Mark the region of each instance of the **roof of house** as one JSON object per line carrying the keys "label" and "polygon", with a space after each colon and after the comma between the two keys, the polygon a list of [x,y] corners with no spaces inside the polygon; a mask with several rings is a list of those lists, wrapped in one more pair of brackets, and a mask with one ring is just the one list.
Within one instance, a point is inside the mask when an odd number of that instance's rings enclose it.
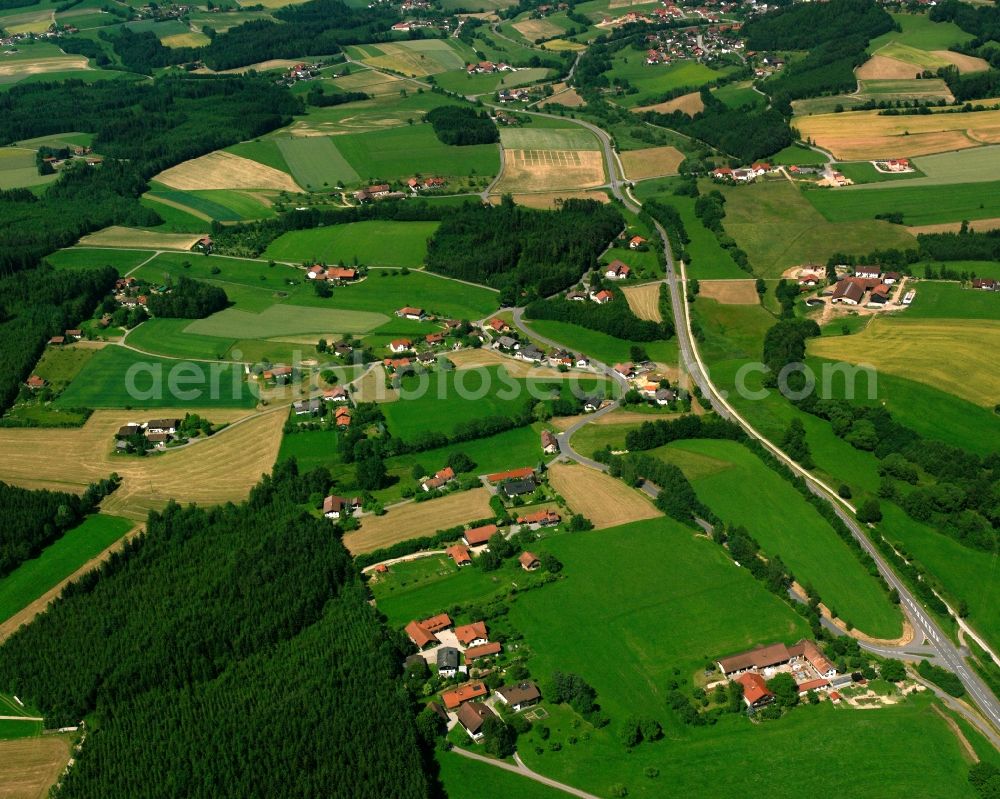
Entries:
{"label": "roof of house", "polygon": [[542,447],[558,446],[558,441],[555,435],[550,430],[543,430],[540,435]]}
{"label": "roof of house", "polygon": [[34,388],[40,388],[45,386],[46,382],[43,378],[37,375],[30,375],[26,382],[29,387]]}
{"label": "roof of house", "polygon": [[450,546],[446,550],[446,554],[454,560],[457,566],[471,561],[471,556],[467,547],[460,544]]}
{"label": "roof of house", "polygon": [[816,670],[822,674],[828,672],[834,668],[812,640],[806,639],[801,639],[795,646],[790,648],[790,654],[798,654],[801,649],[801,654]]}
{"label": "roof of house", "polygon": [[491,483],[498,483],[510,479],[522,479],[530,476],[534,477],[534,469],[531,467],[520,468],[491,474],[487,475],[487,481]]}
{"label": "roof of house", "polygon": [[537,556],[529,551],[523,551],[518,559],[522,567],[528,568],[540,562]]}
{"label": "roof of house", "polygon": [[752,668],[764,668],[786,662],[792,657],[788,647],[782,643],[776,643],[724,658],[718,661],[724,672],[728,674],[735,671],[740,671]]}
{"label": "roof of house", "polygon": [[466,703],[460,708],[457,715],[458,720],[469,733],[474,735],[478,733],[487,719],[496,717],[493,711],[486,705],[482,703]]}
{"label": "roof of house", "polygon": [[544,509],[536,512],[519,516],[517,520],[517,524],[530,524],[548,522],[557,522],[561,520],[560,516],[557,512],[550,509]]}
{"label": "roof of house", "polygon": [[798,691],[801,693],[830,686],[830,680],[823,678],[806,681],[798,685]]}
{"label": "roof of house", "polygon": [[459,663],[459,650],[454,647],[443,646],[438,648],[436,655],[436,662],[439,669],[448,669],[457,670]]}
{"label": "roof of house", "polygon": [[489,538],[497,532],[498,528],[496,524],[489,524],[467,530],[463,534],[463,536],[470,546],[475,546],[484,544],[488,542]]}
{"label": "roof of house", "polygon": [[438,642],[437,637],[432,633],[426,629],[418,622],[414,620],[407,624],[405,628],[406,633],[417,647],[422,648],[430,644]]}
{"label": "roof of house", "polygon": [[517,480],[511,480],[504,483],[501,490],[508,496],[512,497],[518,495],[530,493],[535,490],[536,484],[532,478]]}
{"label": "roof of house", "polygon": [[837,283],[831,299],[838,299],[843,298],[850,299],[856,302],[861,300],[864,293],[864,289],[862,285],[849,279],[843,279]]}
{"label": "roof of house", "polygon": [[755,704],[761,700],[774,694],[766,687],[765,679],[756,673],[746,673],[739,676],[736,680],[743,686],[745,699],[752,704]]}
{"label": "roof of house", "polygon": [[175,428],[179,425],[181,420],[176,418],[167,418],[163,419],[158,419],[150,420],[147,425],[148,428],[155,428],[159,429],[168,428]]}
{"label": "roof of house", "polygon": [[631,270],[625,263],[617,259],[616,259],[606,266],[606,272],[611,272],[616,274],[620,272],[624,272],[626,273]]}
{"label": "roof of house", "polygon": [[478,621],[469,624],[456,627],[454,632],[460,644],[467,646],[473,641],[480,638],[484,639],[488,639],[487,629],[484,621]]}
{"label": "roof of house", "polygon": [[412,345],[412,341],[408,339],[398,339],[392,340],[390,346],[394,349],[409,349]]}
{"label": "roof of house", "polygon": [[527,681],[514,685],[504,686],[497,689],[497,693],[503,697],[510,705],[518,705],[526,702],[535,701],[541,698],[541,693],[533,682]]}
{"label": "roof of house", "polygon": [[455,473],[452,467],[448,466],[442,469],[435,473],[435,477],[440,479],[449,480],[455,478]]}
{"label": "roof of house", "polygon": [[606,290],[602,290],[593,296],[599,301],[603,301],[612,299],[613,295],[610,291]]}
{"label": "roof of house", "polygon": [[345,388],[341,386],[337,386],[330,389],[324,391],[323,398],[335,398],[343,396],[347,396],[347,392]]}
{"label": "roof of house", "polygon": [[468,648],[465,652],[465,657],[466,663],[470,663],[480,658],[498,654],[502,648],[500,642],[492,642],[478,646]]}
{"label": "roof of house", "polygon": [[327,270],[326,274],[328,278],[343,279],[354,279],[357,275],[357,271],[352,268],[345,268],[335,267]]}
{"label": "roof of house", "polygon": [[423,315],[424,312],[423,309],[406,306],[400,309],[397,313],[401,315]]}
{"label": "roof of house", "polygon": [[446,629],[452,625],[452,621],[447,613],[441,613],[420,621],[421,626],[433,633]]}
{"label": "roof of house", "polygon": [[441,698],[446,708],[450,709],[454,709],[458,707],[463,703],[472,699],[487,695],[487,689],[484,683],[477,681],[464,684],[442,694]]}

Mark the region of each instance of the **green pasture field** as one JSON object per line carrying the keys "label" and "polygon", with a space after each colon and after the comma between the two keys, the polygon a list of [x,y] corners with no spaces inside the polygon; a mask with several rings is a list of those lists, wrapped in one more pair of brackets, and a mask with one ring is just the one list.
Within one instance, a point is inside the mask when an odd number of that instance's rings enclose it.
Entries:
{"label": "green pasture field", "polygon": [[[868,253],[876,249],[892,247],[907,249],[914,247],[914,238],[900,226],[872,219],[877,210],[867,214],[854,213],[858,205],[848,195],[862,197],[870,194],[858,195],[840,190],[810,190],[805,192],[783,180],[721,188],[727,199],[724,228],[747,253],[756,275],[763,277],[779,277],[786,268],[805,263],[824,263],[836,252]],[[842,213],[816,213],[825,208],[832,197],[835,207],[843,209]],[[869,206],[878,205],[880,210],[897,210],[880,202]]]}
{"label": "green pasture field", "polygon": [[144,229],[151,231],[169,233],[200,233],[204,231],[211,220],[190,210],[173,206],[160,201],[156,197],[147,194],[140,199],[140,204],[156,213],[162,221],[159,225]]}
{"label": "green pasture field", "polygon": [[635,94],[623,95],[616,100],[625,107],[645,105],[668,92],[681,88],[690,88],[694,90],[726,73],[693,61],[683,61],[667,66],[645,64],[645,53],[626,48],[621,50],[612,57],[612,69],[605,73],[609,79],[616,78],[626,79],[639,91]]}
{"label": "green pasture field", "polygon": [[41,735],[43,728],[43,722],[38,721],[18,720],[0,720],[0,740],[11,740],[35,737]]}
{"label": "green pasture field", "polygon": [[[421,307],[430,314],[470,320],[481,318],[498,308],[498,293],[492,290],[462,283],[428,273],[410,271],[409,275],[391,274],[391,270],[372,269],[366,281],[335,292],[333,300],[336,305],[353,310],[379,312],[391,316],[393,325],[403,321],[392,316],[397,309],[406,306]],[[434,329],[429,323],[421,323],[427,333]],[[388,277],[380,277],[384,273],[389,273]]]}
{"label": "green pasture field", "polygon": [[809,165],[818,166],[826,163],[828,159],[823,153],[798,144],[792,144],[775,154],[769,157],[768,161],[773,164],[780,165]]}
{"label": "green pasture field", "polygon": [[[566,793],[484,763],[474,761],[451,752],[441,751],[436,754],[439,770],[439,777],[444,786],[448,796],[457,797],[475,796],[479,799],[510,799],[514,797],[521,799],[564,799]],[[461,7],[469,7],[465,3]],[[443,4],[447,6],[448,0]]]}
{"label": "green pasture field", "polygon": [[925,50],[947,50],[953,45],[965,43],[972,39],[973,35],[965,32],[952,22],[934,22],[925,14],[892,13],[892,17],[900,27],[901,31],[891,31],[874,39],[869,43],[868,52],[873,53],[891,42],[897,42],[907,46]]}
{"label": "green pasture field", "polygon": [[36,165],[36,151],[24,148],[4,147],[0,149],[0,189],[10,189],[41,185],[52,182],[58,179],[58,174],[40,175]]}
{"label": "green pasture field", "polygon": [[[241,367],[228,364],[213,363],[197,364],[180,360],[154,357],[115,346],[109,346],[97,352],[75,379],[53,404],[58,408],[87,407],[91,408],[222,407],[250,408],[256,406],[256,398],[244,380]],[[170,390],[171,377],[177,380],[187,395],[176,394]],[[134,391],[129,391],[128,379],[131,375]]]}
{"label": "green pasture field", "polygon": [[524,86],[543,80],[549,76],[550,70],[542,68],[531,68],[511,72],[488,74],[470,75],[464,69],[441,73],[435,77],[436,84],[449,91],[458,92],[464,95],[474,95],[491,93],[500,89]]}
{"label": "green pasture field", "polygon": [[208,26],[221,33],[246,22],[262,19],[273,19],[269,13],[262,11],[230,11],[214,13],[208,13],[193,11],[188,18],[191,23],[200,28]]}
{"label": "green pasture field", "polygon": [[937,55],[931,51],[920,49],[898,42],[891,42],[878,50],[874,54],[894,59],[912,65],[921,69],[933,71],[943,67],[947,67],[950,63],[947,59]]}
{"label": "green pasture field", "polygon": [[725,469],[691,480],[700,499],[729,524],[744,525],[768,555],[779,555],[803,585],[813,585],[826,605],[836,610],[840,617],[873,637],[891,639],[899,636],[902,630],[899,609],[890,602],[886,592],[876,579],[871,577],[852,552],[831,527],[792,487],[744,446],[729,441],[680,441],[653,452],[670,463],[674,451],[679,450],[709,457],[727,464]]}
{"label": "green pasture field", "polygon": [[[1000,172],[1000,144],[945,153],[923,156],[912,160],[912,164],[919,172],[907,174],[907,188],[961,184],[980,183],[993,181]],[[870,188],[888,188],[882,186]]]}
{"label": "green pasture field", "polygon": [[746,106],[757,106],[765,104],[766,98],[752,88],[751,82],[735,82],[712,90],[714,96],[730,108],[737,109]]}
{"label": "green pasture field", "polygon": [[252,339],[315,333],[330,334],[337,332],[365,333],[388,320],[383,314],[347,310],[294,306],[285,304],[271,306],[258,313],[251,313],[234,308],[228,308],[203,319],[194,320],[185,328],[185,332],[206,336],[242,338]]}
{"label": "green pasture field", "polygon": [[119,273],[123,275],[148,259],[153,255],[152,251],[141,250],[109,249],[101,249],[81,247],[74,247],[56,251],[46,256],[45,260],[55,268],[67,270],[88,269],[109,265],[115,267]]}
{"label": "green pasture field", "polygon": [[285,233],[269,245],[263,255],[264,258],[298,262],[315,261],[375,264],[379,265],[416,267],[422,264],[426,254],[426,242],[438,226],[438,222],[397,222],[367,221]]}
{"label": "green pasture field", "polygon": [[689,277],[704,279],[745,279],[749,275],[740,268],[732,258],[728,251],[721,247],[715,235],[705,227],[694,211],[695,198],[671,194],[670,188],[677,182],[669,180],[662,181],[644,181],[636,187],[635,194],[642,201],[652,198],[656,198],[675,208],[681,216],[688,236],[690,240],[685,249],[689,256],[686,264]]}
{"label": "green pasture field", "polygon": [[[230,222],[273,217],[274,213],[269,206],[258,199],[251,193],[232,190],[218,190],[184,191],[163,188],[150,191],[146,196],[154,201],[162,199],[185,207],[193,211],[196,218],[200,214],[212,220]],[[164,204],[159,203],[153,207],[162,217]],[[199,220],[200,228],[204,228],[204,222]]]}
{"label": "green pasture field", "polygon": [[630,360],[630,348],[634,345],[644,347],[651,360],[661,363],[674,364],[679,359],[676,339],[645,342],[638,342],[620,339],[607,334],[570,323],[550,320],[527,320],[530,328],[541,335],[559,342],[563,346],[576,352],[585,354],[610,365]]}
{"label": "green pasture field", "polygon": [[86,146],[90,146],[93,141],[94,135],[90,133],[78,132],[66,132],[68,133],[55,134],[28,139],[17,142],[17,146],[27,148],[36,149],[42,146],[48,146],[57,148],[66,147],[73,145]]}
{"label": "green pasture field", "polygon": [[624,442],[627,432],[634,428],[634,424],[591,424],[581,427],[572,435],[571,442],[574,449],[589,458],[595,452],[609,446],[614,450],[624,449]]}
{"label": "green pasture field", "polygon": [[260,163],[291,175],[291,170],[275,139],[267,139],[244,142],[225,148],[225,151]]}
{"label": "green pasture field", "polygon": [[[961,273],[968,273],[970,277],[987,277],[1000,279],[1000,261],[951,261],[947,262],[918,262],[910,266],[914,277],[922,277],[926,266],[930,266],[936,271],[943,267]],[[965,303],[964,296],[961,302]]]}
{"label": "green pasture field", "polygon": [[917,294],[912,304],[905,312],[907,319],[939,319],[943,318],[964,319],[986,319],[995,320],[1000,318],[1000,295],[996,292],[977,291],[970,288],[964,288],[956,283],[932,281],[922,281],[914,286],[917,290]]}
{"label": "green pasture field", "polygon": [[914,180],[922,175],[919,171],[907,173],[889,173],[881,172],[870,162],[842,162],[834,165],[835,169],[858,185],[900,181],[905,180]]}
{"label": "green pasture field", "polygon": [[[161,253],[133,273],[135,277],[155,284],[162,282],[169,276],[175,280],[182,275],[217,282],[225,288],[227,284],[237,284],[272,293],[274,301],[279,301],[303,289],[306,278],[305,272],[285,264],[268,265],[268,261],[200,255],[196,253]],[[153,254],[148,252],[144,254],[148,258]]]}
{"label": "green pasture field", "polygon": [[499,171],[499,153],[496,145],[488,144],[464,146],[444,145],[437,137],[428,123],[403,127],[396,127],[376,132],[343,135],[336,138],[336,148],[362,180],[404,180],[416,174],[445,176],[450,178],[471,176],[492,177]]}
{"label": "green pasture field", "polygon": [[353,45],[346,48],[347,52],[352,59],[379,68],[383,68],[406,74],[421,76],[464,68],[466,61],[458,46],[453,46],[452,40],[422,39],[375,44]]}
{"label": "green pasture field", "polygon": [[81,524],[68,531],[58,540],[44,549],[38,557],[24,562],[15,570],[0,580],[0,620],[6,620],[30,604],[123,536],[134,526],[134,521],[109,515],[100,514],[87,517]]}
{"label": "green pasture field", "polygon": [[570,128],[559,128],[551,129],[532,126],[524,128],[503,128],[500,134],[502,146],[506,149],[542,150],[600,150],[600,145],[596,137],[584,128],[577,126]]}
{"label": "green pasture field", "polygon": [[359,175],[344,158],[332,140],[327,137],[300,137],[274,139],[288,165],[295,180],[306,189],[315,189],[322,186],[352,184],[360,181]]}
{"label": "green pasture field", "polygon": [[35,367],[33,373],[45,379],[55,391],[60,390],[70,383],[88,362],[97,350],[89,347],[75,346],[70,345],[62,347],[50,347],[45,350],[41,358]]}
{"label": "green pasture field", "polygon": [[[878,213],[901,212],[906,225],[921,225],[1000,217],[1000,180],[987,183],[979,183],[929,186],[889,185],[866,189],[828,190],[811,190],[804,193],[810,204],[827,220],[835,223],[871,220]],[[876,247],[899,246],[881,242],[858,252],[869,252]]]}
{"label": "green pasture field", "polygon": [[886,537],[911,555],[937,579],[950,596],[966,602],[969,608],[968,622],[994,647],[1000,644],[1000,567],[994,554],[969,548],[925,525],[910,518],[894,504],[882,502],[883,520],[878,526]]}
{"label": "green pasture field", "polygon": [[145,352],[176,358],[235,359],[227,357],[237,342],[235,337],[225,337],[202,335],[186,332],[186,328],[191,324],[191,320],[181,319],[154,318],[149,319],[130,331],[127,336],[127,343]]}

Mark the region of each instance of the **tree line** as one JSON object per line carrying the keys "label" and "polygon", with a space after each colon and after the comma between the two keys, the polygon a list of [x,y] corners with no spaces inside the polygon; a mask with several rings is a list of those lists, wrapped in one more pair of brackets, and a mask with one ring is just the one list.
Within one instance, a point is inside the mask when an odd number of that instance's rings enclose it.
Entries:
{"label": "tree line", "polygon": [[221,287],[186,277],[182,275],[167,293],[152,293],[148,298],[147,307],[154,316],[161,317],[198,319],[206,317],[227,307],[229,303],[227,295]]}
{"label": "tree line", "polygon": [[431,124],[438,139],[446,145],[464,146],[499,142],[499,131],[486,111],[478,111],[469,107],[453,105],[444,105],[433,109],[426,114],[425,119]]}
{"label": "tree line", "polygon": [[0,649],[0,685],[43,710],[48,727],[94,720],[75,766],[61,778],[61,797],[156,797],[168,794],[196,797],[427,797],[429,788],[410,704],[398,681],[402,656],[400,637],[381,626],[349,556],[328,520],[313,517],[303,506],[311,494],[330,485],[325,469],[301,474],[294,461],[286,461],[261,480],[244,503],[207,509],[170,504],[162,513],[151,512],[145,531],[102,567],[69,586],[47,612],[12,636]]}
{"label": "tree line", "polygon": [[518,304],[526,298],[551,295],[576,283],[585,272],[595,267],[599,256],[625,224],[617,208],[590,200],[567,199],[557,211],[532,210],[518,206],[506,195],[498,206],[467,203],[457,208],[449,208],[440,226],[429,241],[426,262],[428,269],[457,278],[488,285],[500,289],[503,304]]}
{"label": "tree line", "polygon": [[672,338],[675,331],[672,321],[655,322],[638,318],[630,308],[623,294],[613,289],[614,301],[599,305],[589,302],[571,301],[561,297],[552,299],[536,299],[527,305],[525,311],[529,319],[542,319],[563,321],[601,332],[619,339],[646,342]]}

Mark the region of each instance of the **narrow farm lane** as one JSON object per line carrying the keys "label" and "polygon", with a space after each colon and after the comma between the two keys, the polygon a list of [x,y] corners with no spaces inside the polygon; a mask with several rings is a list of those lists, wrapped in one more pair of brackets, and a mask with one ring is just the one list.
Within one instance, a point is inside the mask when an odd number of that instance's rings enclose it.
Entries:
{"label": "narrow farm lane", "polygon": [[514,758],[516,765],[482,756],[459,747],[453,747],[450,751],[463,757],[493,766],[535,781],[546,786],[566,793],[581,799],[600,799],[597,796],[543,776],[527,767],[515,752]]}

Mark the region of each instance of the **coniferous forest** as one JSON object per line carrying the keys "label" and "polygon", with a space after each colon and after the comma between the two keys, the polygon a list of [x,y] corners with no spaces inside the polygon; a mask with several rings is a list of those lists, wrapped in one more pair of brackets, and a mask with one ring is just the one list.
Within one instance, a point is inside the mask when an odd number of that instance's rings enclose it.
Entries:
{"label": "coniferous forest", "polygon": [[63,781],[60,796],[105,799],[151,797],[241,797],[312,796],[413,799],[429,793],[411,707],[397,678],[402,657],[395,640],[377,620],[350,557],[328,521],[311,516],[302,509],[310,494],[329,485],[329,474],[322,470],[302,475],[291,460],[281,464],[254,489],[246,503],[209,509],[172,505],[150,516],[146,531],[100,569],[72,585],[49,611],[11,637],[0,650],[0,690],[10,691],[43,710],[48,726],[73,725],[88,717],[86,743]]}

